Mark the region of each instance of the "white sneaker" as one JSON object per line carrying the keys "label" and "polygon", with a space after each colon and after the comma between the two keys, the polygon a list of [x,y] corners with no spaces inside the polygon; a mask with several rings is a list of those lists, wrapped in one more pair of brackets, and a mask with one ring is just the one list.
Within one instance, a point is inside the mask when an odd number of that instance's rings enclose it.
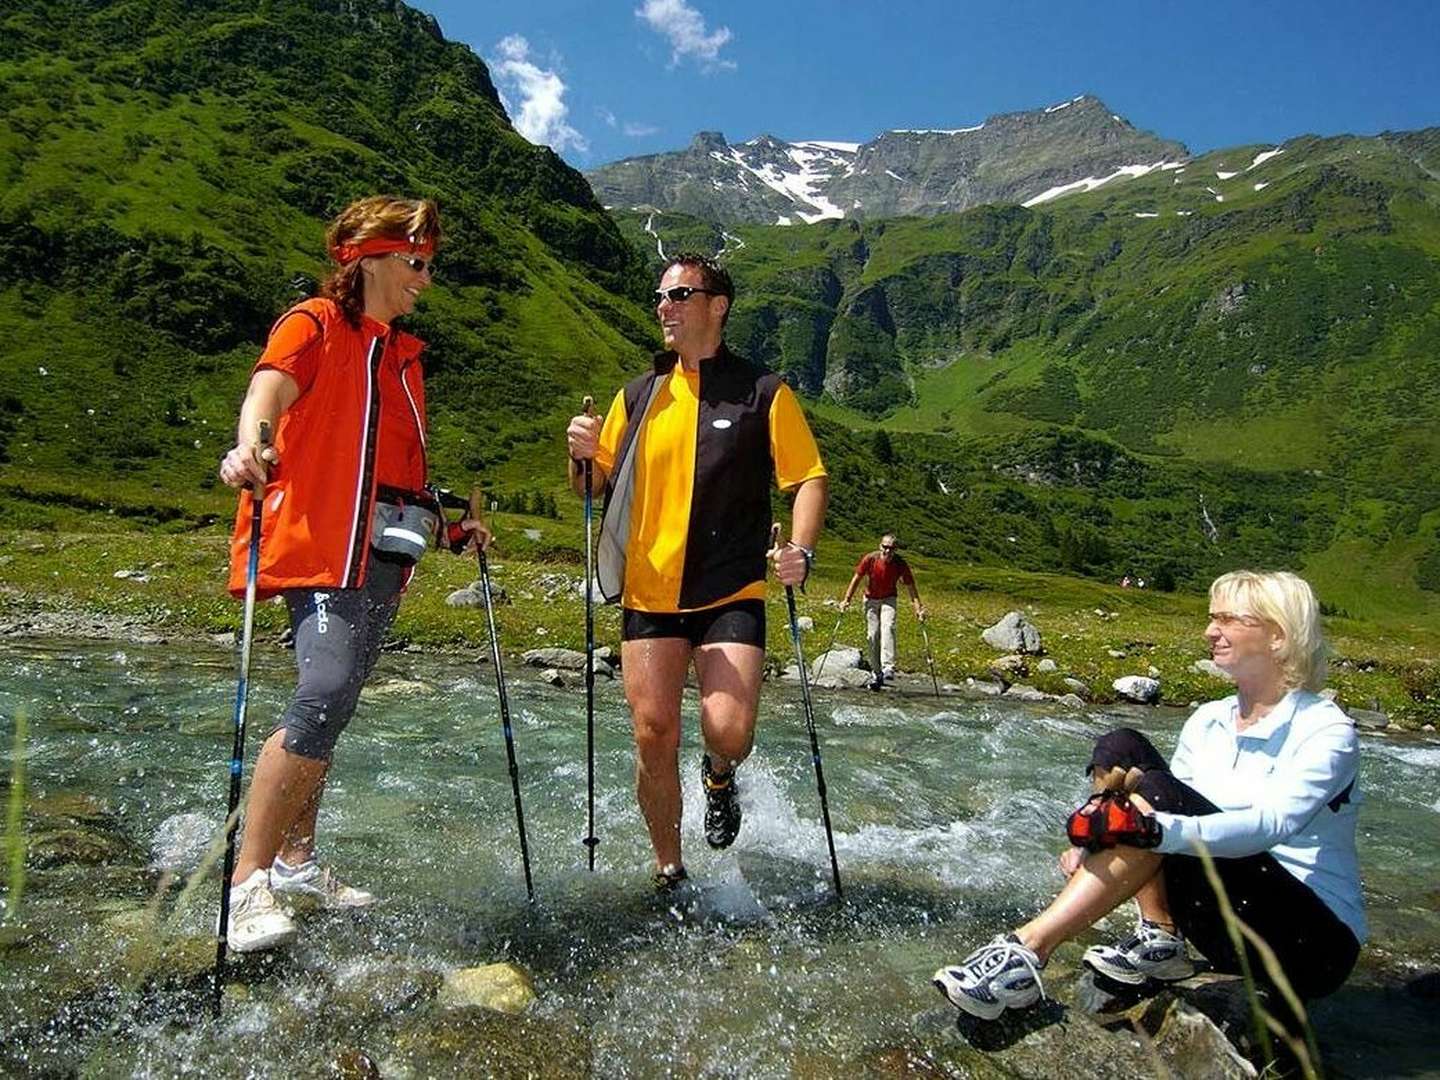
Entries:
{"label": "white sneaker", "polygon": [[1082,959],[1087,966],[1110,979],[1129,985],[1140,985],[1151,979],[1162,981],[1175,981],[1187,978],[1194,974],[1195,966],[1189,956],[1184,938],[1142,918],[1133,934],[1116,945],[1095,945],[1086,950]]}
{"label": "white sneaker", "polygon": [[228,949],[238,954],[269,949],[293,941],[297,933],[296,925],[278,905],[268,884],[267,870],[257,869],[244,882],[231,886],[227,941]]}
{"label": "white sneaker", "polygon": [[1044,996],[1039,972],[1044,966],[1034,952],[1025,946],[1013,935],[999,935],[989,943],[972,952],[960,965],[943,967],[935,972],[932,982],[953,1005],[969,1014],[985,1020],[996,1020],[1006,1009],[1028,1007]]}
{"label": "white sneaker", "polygon": [[342,909],[364,907],[375,902],[373,893],[341,883],[329,867],[321,867],[314,858],[292,869],[277,858],[269,873],[270,888],[276,895],[286,898],[304,898],[325,909]]}

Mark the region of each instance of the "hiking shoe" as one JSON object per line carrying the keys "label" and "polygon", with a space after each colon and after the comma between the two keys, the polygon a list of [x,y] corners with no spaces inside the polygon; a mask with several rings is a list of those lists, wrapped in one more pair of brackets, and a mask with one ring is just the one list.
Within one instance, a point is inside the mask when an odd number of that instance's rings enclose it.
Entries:
{"label": "hiking shoe", "polygon": [[329,867],[321,867],[314,858],[292,868],[277,858],[270,871],[270,890],[278,896],[288,899],[303,899],[323,909],[344,909],[368,906],[376,900],[370,892],[340,883]]}
{"label": "hiking shoe", "polygon": [[1127,985],[1140,985],[1150,979],[1169,982],[1187,978],[1194,974],[1195,966],[1188,954],[1185,938],[1141,918],[1134,933],[1116,945],[1096,945],[1086,949],[1082,959],[1084,964],[1105,977]]}
{"label": "hiking shoe", "polygon": [[291,942],[297,935],[296,925],[279,906],[268,884],[268,875],[264,869],[258,869],[243,882],[231,885],[227,940],[228,949],[232,952],[245,953],[268,949]]}
{"label": "hiking shoe", "polygon": [[652,885],[658,893],[665,894],[672,893],[688,880],[688,874],[683,865],[669,864],[652,874]]}
{"label": "hiking shoe", "polygon": [[1043,965],[1036,954],[1012,935],[999,935],[989,943],[972,952],[960,965],[938,969],[931,981],[954,1006],[969,1014],[985,1020],[997,1019],[1007,1008],[1022,1008],[1033,1004],[1044,995],[1039,973]]}
{"label": "hiking shoe", "polygon": [[706,842],[714,849],[726,849],[734,842],[741,825],[742,815],[737,793],[734,770],[724,778],[717,777],[713,771],[708,754],[702,754],[702,780],[706,797],[706,808],[704,822]]}
{"label": "hiking shoe", "polygon": [[884,679],[883,675],[877,674],[871,680],[868,684],[868,688],[874,691],[879,691],[883,689],[884,685]]}

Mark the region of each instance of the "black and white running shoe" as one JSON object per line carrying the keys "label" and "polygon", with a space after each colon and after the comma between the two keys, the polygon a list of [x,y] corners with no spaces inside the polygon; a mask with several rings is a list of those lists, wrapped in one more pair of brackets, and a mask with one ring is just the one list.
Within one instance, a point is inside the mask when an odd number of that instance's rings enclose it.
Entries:
{"label": "black and white running shoe", "polygon": [[1184,938],[1142,918],[1133,934],[1115,945],[1095,945],[1087,949],[1083,956],[1083,963],[1101,975],[1126,985],[1140,985],[1149,980],[1176,981],[1190,977],[1195,971],[1195,966],[1189,955]]}
{"label": "black and white running shoe", "polygon": [[998,936],[989,943],[972,952],[960,965],[943,967],[934,974],[932,982],[951,1003],[968,1014],[987,1020],[997,1019],[1006,1009],[1028,1007],[1045,995],[1038,971],[1044,966],[1035,953],[1011,934]]}

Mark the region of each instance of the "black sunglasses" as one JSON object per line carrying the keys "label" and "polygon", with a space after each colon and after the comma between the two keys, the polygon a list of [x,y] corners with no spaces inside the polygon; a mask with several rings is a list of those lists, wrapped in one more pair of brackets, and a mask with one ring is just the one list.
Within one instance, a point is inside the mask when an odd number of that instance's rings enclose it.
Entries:
{"label": "black sunglasses", "polygon": [[402,260],[412,271],[418,274],[429,270],[433,275],[435,267],[433,258],[429,260],[399,252],[391,252],[391,257]]}
{"label": "black sunglasses", "polygon": [[725,295],[719,291],[707,288],[679,285],[665,289],[655,290],[652,295],[656,306],[665,300],[675,303],[687,301],[693,294],[700,293],[712,295]]}

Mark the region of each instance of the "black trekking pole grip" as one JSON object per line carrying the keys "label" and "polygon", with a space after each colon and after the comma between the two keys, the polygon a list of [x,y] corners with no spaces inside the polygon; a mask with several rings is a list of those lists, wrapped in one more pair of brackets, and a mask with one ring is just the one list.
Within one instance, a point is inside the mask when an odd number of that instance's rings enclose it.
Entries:
{"label": "black trekking pole grip", "polygon": [[[265,493],[265,483],[252,483],[250,531],[240,647],[240,660],[233,720],[233,737],[226,816],[223,825],[226,841],[222,870],[221,900],[217,931],[215,969],[213,987],[213,1013],[217,1018],[221,1015],[225,967],[227,956],[231,885],[236,860],[235,841],[238,824],[237,812],[242,782],[249,685],[249,672],[253,641],[253,628]],[[262,455],[271,444],[271,422],[262,420],[257,423],[257,439]]]}
{"label": "black trekking pole grip", "polygon": [[[585,575],[586,705],[587,801],[587,833],[582,842],[587,848],[588,869],[593,872],[595,868],[595,850],[599,843],[595,830],[594,716],[595,654],[593,587],[594,578],[593,541],[593,460],[587,457],[583,462],[585,550],[586,571]],[[594,398],[586,394],[582,403],[583,414],[589,417],[594,415]]]}
{"label": "black trekking pole grip", "polygon": [[[525,881],[529,900],[534,902],[534,893],[527,836],[525,826],[513,732],[503,671],[502,653],[500,648],[487,558],[483,543],[477,543],[477,560],[485,602],[492,661],[495,671],[498,698],[507,757],[508,770],[511,781]],[[483,497],[479,484],[472,488],[468,512],[471,520],[482,521]]]}
{"label": "black trekking pole grip", "polygon": [[[817,786],[833,879],[837,899],[843,899],[843,892],[835,847],[827,794],[809,684],[809,676],[803,652],[793,587],[786,584],[785,589],[789,627],[800,675],[804,716],[809,737]],[[771,529],[771,550],[778,549],[781,526],[776,522]]]}

